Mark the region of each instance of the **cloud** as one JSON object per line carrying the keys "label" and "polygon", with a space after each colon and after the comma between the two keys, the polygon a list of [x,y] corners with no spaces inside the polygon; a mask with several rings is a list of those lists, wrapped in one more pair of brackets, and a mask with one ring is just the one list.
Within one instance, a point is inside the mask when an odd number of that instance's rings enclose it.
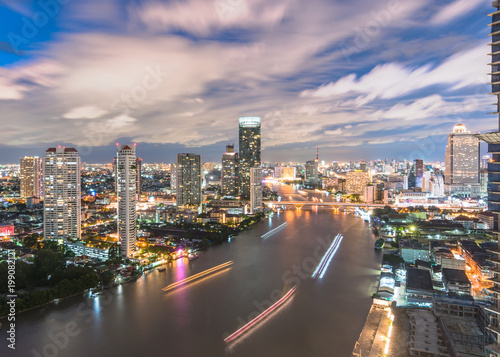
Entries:
{"label": "cloud", "polygon": [[464,16],[468,13],[473,10],[477,7],[485,3],[485,0],[457,0],[445,6],[438,12],[432,17],[430,22],[435,25],[442,25],[459,18]]}
{"label": "cloud", "polygon": [[369,72],[358,79],[357,74],[350,74],[336,81],[319,87],[320,88],[305,90],[300,94],[304,97],[326,98],[344,95],[350,93],[362,93],[367,95],[357,98],[358,105],[364,105],[377,98],[388,99],[399,97],[433,85],[451,85],[451,90],[456,90],[471,85],[480,86],[485,84],[487,79],[485,74],[488,67],[480,65],[486,58],[483,44],[472,49],[460,52],[449,57],[441,64],[433,68],[428,64],[417,67],[403,66],[397,63],[388,63],[378,65]]}
{"label": "cloud", "polygon": [[79,107],[75,108],[64,114],[63,113],[63,118],[70,119],[94,119],[102,116],[107,113],[107,111],[97,107],[93,106],[82,106],[84,107]]}
{"label": "cloud", "polygon": [[245,28],[266,27],[274,25],[283,20],[290,1],[283,0],[272,2],[261,0],[217,0],[213,1],[197,0],[173,1],[166,3],[158,1],[151,1],[139,6],[133,10],[143,25],[156,32],[163,32],[173,30],[180,30],[199,35],[206,35],[213,31],[217,31],[229,28]]}

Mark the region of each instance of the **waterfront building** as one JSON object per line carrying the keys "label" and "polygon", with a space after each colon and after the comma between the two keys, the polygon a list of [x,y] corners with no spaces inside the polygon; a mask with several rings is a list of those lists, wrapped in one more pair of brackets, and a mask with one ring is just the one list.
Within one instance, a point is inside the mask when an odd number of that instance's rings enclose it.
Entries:
{"label": "waterfront building", "polygon": [[222,196],[238,196],[239,180],[239,176],[238,172],[239,166],[239,160],[238,153],[234,152],[234,145],[226,145],[226,151],[222,157]]}
{"label": "waterfront building", "polygon": [[250,173],[250,213],[253,214],[262,211],[262,170],[258,167],[254,167],[256,168],[251,168]]}
{"label": "waterfront building", "polygon": [[306,162],[305,167],[305,183],[308,187],[315,188],[321,188],[321,180],[319,177],[318,165],[318,161],[317,159],[315,160],[311,160]]}
{"label": "waterfront building", "polygon": [[275,178],[279,179],[292,181],[296,180],[296,167],[292,166],[293,167],[278,166],[276,167],[275,168]]}
{"label": "waterfront building", "polygon": [[445,157],[445,191],[451,195],[456,195],[466,197],[478,197],[480,193],[480,180],[479,176],[480,162],[480,150],[479,139],[473,134],[469,132],[463,124],[458,124],[453,128],[453,132],[448,135]]}
{"label": "waterfront building", "polygon": [[346,185],[345,185],[347,193],[352,194],[357,194],[361,195],[364,193],[364,189],[371,181],[371,176],[370,171],[362,171],[356,170],[358,171],[350,171],[346,173]]}
{"label": "waterfront building", "polygon": [[44,239],[56,239],[65,243],[68,239],[80,239],[81,233],[81,167],[80,158],[76,149],[72,148],[59,147],[55,148],[50,148],[46,150],[43,160],[43,182],[44,204]]}
{"label": "waterfront building", "polygon": [[137,214],[136,210],[137,200],[137,161],[135,149],[135,145],[122,145],[117,147],[116,166],[117,199],[118,201],[118,233],[120,244],[121,255],[124,257],[130,257],[136,249],[137,233]]}
{"label": "waterfront building", "polygon": [[250,169],[253,167],[260,167],[261,163],[261,117],[241,117],[239,120],[239,160],[240,164],[239,168],[240,184],[240,196],[243,198],[248,198],[250,194]]}
{"label": "waterfront building", "polygon": [[201,156],[193,153],[179,153],[177,157],[176,165],[177,169],[176,184],[176,191],[177,207],[188,206],[200,206],[202,202],[202,181],[201,160]]}
{"label": "waterfront building", "polygon": [[32,197],[39,198],[43,196],[43,160],[38,157],[26,157],[20,159],[20,196],[23,198],[27,198]]}

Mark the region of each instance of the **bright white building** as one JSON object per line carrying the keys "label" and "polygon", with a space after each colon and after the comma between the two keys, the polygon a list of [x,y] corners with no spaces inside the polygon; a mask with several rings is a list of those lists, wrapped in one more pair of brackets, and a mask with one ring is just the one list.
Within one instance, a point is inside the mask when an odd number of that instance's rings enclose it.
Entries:
{"label": "bright white building", "polygon": [[44,171],[43,176],[44,198],[44,235],[45,239],[57,239],[65,242],[69,239],[79,239],[81,235],[81,167],[80,158],[76,149],[72,148],[65,148],[60,147],[47,149],[43,161]]}
{"label": "bright white building", "polygon": [[137,173],[137,162],[135,150],[135,145],[122,145],[117,147],[116,166],[116,171],[118,215],[118,232],[120,244],[121,255],[128,258],[137,249],[135,244],[137,239],[136,224],[137,216],[136,212],[137,196],[137,187],[136,183]]}

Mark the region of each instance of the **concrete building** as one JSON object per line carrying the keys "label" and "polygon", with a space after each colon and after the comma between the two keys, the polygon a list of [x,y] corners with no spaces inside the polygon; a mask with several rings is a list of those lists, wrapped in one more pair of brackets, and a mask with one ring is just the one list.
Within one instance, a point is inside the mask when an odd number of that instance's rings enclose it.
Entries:
{"label": "concrete building", "polygon": [[444,268],[442,268],[442,274],[443,282],[446,288],[446,291],[450,293],[455,293],[461,295],[470,295],[471,291],[471,284],[464,270]]}
{"label": "concrete building", "polygon": [[117,197],[118,203],[118,232],[120,244],[121,255],[124,257],[130,257],[136,251],[137,231],[137,214],[136,210],[137,200],[137,160],[135,150],[135,145],[122,145],[117,147],[116,166]]}
{"label": "concrete building", "polygon": [[222,196],[237,196],[239,192],[239,160],[238,153],[234,152],[234,145],[226,145],[226,151],[222,157],[222,179],[221,177],[222,184]]}
{"label": "concrete building", "polygon": [[38,157],[29,157],[25,157],[20,159],[20,196],[23,198],[27,198],[32,197],[39,198],[43,196],[43,160]]}
{"label": "concrete building", "polygon": [[275,168],[275,178],[283,180],[288,180],[292,181],[296,180],[296,167],[292,167],[278,166],[276,167]]}
{"label": "concrete building", "polygon": [[243,198],[249,198],[250,192],[250,169],[253,167],[260,167],[261,163],[261,117],[241,117],[239,120],[239,155],[240,165],[239,169],[240,181],[240,196]]}
{"label": "concrete building", "polygon": [[142,188],[141,190],[142,178],[142,158],[137,158],[136,169],[136,193],[138,196],[141,194]]}
{"label": "concrete building", "polygon": [[375,194],[376,194],[374,185],[367,185],[369,186],[365,186],[363,194],[363,199],[365,203],[373,203],[375,200]]}
{"label": "concrete building", "polygon": [[305,184],[311,188],[321,188],[321,181],[319,176],[318,165],[318,159],[314,160],[311,160],[306,162],[305,167]]}
{"label": "concrete building", "polygon": [[261,168],[251,168],[250,173],[251,182],[250,189],[250,213],[253,214],[262,211],[262,172]]}
{"label": "concrete building", "polygon": [[350,171],[346,173],[346,183],[345,185],[347,193],[352,194],[356,194],[363,195],[364,189],[371,181],[371,176],[370,171],[364,172],[366,171]]}
{"label": "concrete building", "polygon": [[81,167],[80,158],[76,149],[72,148],[65,148],[60,147],[47,149],[43,161],[44,172],[43,175],[44,199],[44,235],[45,239],[54,239],[61,240],[65,242],[69,239],[80,239],[81,233]]}
{"label": "concrete building", "polygon": [[401,257],[406,261],[404,262],[409,262],[413,263],[417,260],[422,260],[428,262],[430,253],[429,252],[429,248],[420,243],[416,240],[410,239],[401,239],[399,246]]}
{"label": "concrete building", "polygon": [[445,191],[451,195],[455,195],[465,197],[479,197],[480,193],[480,178],[479,174],[480,164],[480,150],[479,139],[473,134],[469,132],[463,124],[458,124],[453,128],[453,132],[448,135],[448,139],[445,156]]}
{"label": "concrete building", "polygon": [[177,175],[176,180],[177,187],[176,191],[177,207],[188,206],[200,206],[202,202],[202,192],[201,188],[202,184],[201,157],[200,155],[189,153],[179,153],[177,157],[176,165],[177,169]]}

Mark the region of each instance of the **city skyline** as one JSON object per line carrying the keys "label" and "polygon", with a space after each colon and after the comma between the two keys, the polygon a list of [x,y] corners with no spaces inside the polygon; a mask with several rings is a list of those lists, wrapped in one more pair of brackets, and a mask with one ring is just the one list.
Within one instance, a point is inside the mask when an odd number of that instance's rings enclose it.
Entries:
{"label": "city skyline", "polygon": [[[496,119],[486,114],[491,106],[487,96],[487,55],[485,51],[489,1],[455,1],[450,3],[402,2],[395,7],[380,3],[358,1],[348,6],[339,2],[311,1],[306,5],[284,0],[270,2],[218,1],[208,4],[193,0],[184,4],[173,2],[130,2],[127,11],[119,11],[117,2],[77,4],[73,1],[59,7],[43,26],[34,27],[36,34],[29,38],[23,34],[23,25],[38,13],[48,12],[38,5],[7,1],[0,14],[5,20],[6,31],[1,37],[0,70],[4,79],[0,86],[0,97],[8,123],[1,135],[0,163],[15,162],[19,156],[42,154],[47,147],[61,144],[78,149],[84,162],[104,162],[115,142],[137,142],[148,161],[174,161],[177,152],[198,152],[209,161],[217,161],[228,141],[237,139],[236,123],[238,116],[262,116],[262,153],[264,161],[311,160],[316,146],[320,146],[323,156],[339,160],[393,157],[392,152],[410,159],[434,160],[444,155],[443,138],[456,123],[463,122],[473,133],[495,129]],[[306,42],[302,25],[316,23],[308,27]],[[134,56],[123,56],[135,45]],[[123,32],[123,23],[134,24]]]}

